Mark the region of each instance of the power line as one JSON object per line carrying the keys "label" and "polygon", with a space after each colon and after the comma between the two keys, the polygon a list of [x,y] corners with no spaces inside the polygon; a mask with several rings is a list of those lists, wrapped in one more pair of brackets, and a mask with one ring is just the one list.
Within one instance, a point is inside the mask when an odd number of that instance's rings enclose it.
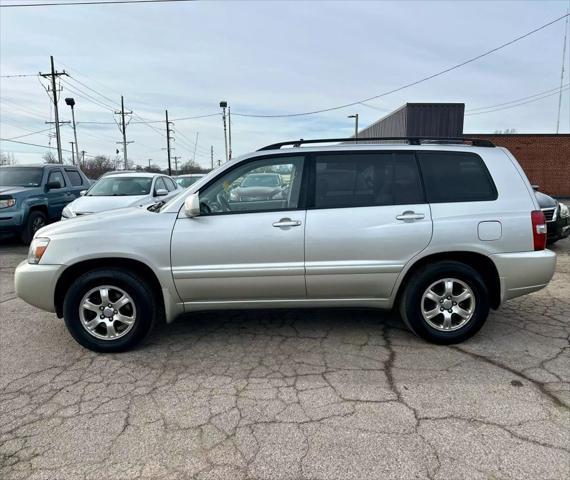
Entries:
{"label": "power line", "polygon": [[395,93],[419,84],[443,75],[487,56],[528,37],[566,18],[570,14],[566,14],[545,24],[496,47],[438,72],[388,91],[363,99],[332,107],[312,111],[288,114],[260,114],[234,113],[233,114],[241,117],[260,118],[273,118],[296,117],[310,115],[332,111],[353,106],[367,102]]}
{"label": "power line", "polygon": [[19,135],[5,140],[13,140],[39,134],[43,133],[52,129],[52,127],[51,127],[37,131],[28,133],[21,135]]}
{"label": "power line", "polygon": [[131,4],[154,3],[167,3],[190,2],[195,0],[111,0],[107,1],[95,0],[88,0],[86,1],[79,1],[75,2],[71,1],[67,1],[54,3],[43,2],[39,3],[17,4],[0,5],[0,8],[29,7],[63,6],[84,5],[94,5],[117,4]]}
{"label": "power line", "polygon": [[[17,140],[6,139],[4,138],[0,138],[0,142],[3,141],[14,143],[31,146],[42,148],[46,148],[54,150],[57,150],[57,147],[54,147],[36,144],[34,143],[24,142]],[[66,152],[71,153],[71,150],[66,149],[62,148],[61,150]],[[96,156],[92,155],[86,153],[86,156],[94,157]]]}
{"label": "power line", "polygon": [[32,77],[36,77],[39,75],[37,74],[16,74],[12,75],[0,75],[0,78],[17,78]]}
{"label": "power line", "polygon": [[547,94],[552,92],[557,93],[562,89],[570,85],[568,82],[567,84],[551,89],[531,95],[527,96],[514,100],[506,102],[485,107],[480,107],[467,110],[466,109],[466,113],[471,113],[477,111],[490,109],[507,105],[520,102],[529,99]]}
{"label": "power line", "polygon": [[[470,113],[465,113],[466,116],[479,115],[484,114],[491,113],[504,110],[513,108],[544,99],[559,94],[559,91],[555,91],[555,92],[541,96],[541,97],[536,98],[522,102],[508,106],[492,109],[485,111],[476,112]],[[566,87],[562,89],[561,88],[560,92],[567,91],[570,87]]]}

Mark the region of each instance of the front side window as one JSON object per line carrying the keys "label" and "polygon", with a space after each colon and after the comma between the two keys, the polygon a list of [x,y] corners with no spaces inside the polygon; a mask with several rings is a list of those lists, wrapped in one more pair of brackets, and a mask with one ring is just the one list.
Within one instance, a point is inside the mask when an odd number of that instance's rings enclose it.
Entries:
{"label": "front side window", "polygon": [[204,190],[200,192],[200,199],[202,214],[237,213],[296,209],[299,205],[302,173],[304,160],[303,156],[283,156],[276,157],[248,162],[223,174]]}
{"label": "front side window", "polygon": [[41,185],[43,174],[43,168],[27,167],[0,167],[0,186],[37,187]]}
{"label": "front side window", "polygon": [[164,177],[163,179],[169,192],[174,191],[176,188],[175,184],[174,184],[173,180],[168,177]]}
{"label": "front side window", "polygon": [[59,170],[54,170],[49,173],[48,182],[49,183],[59,183],[59,188],[61,188],[65,187],[65,181],[63,175],[63,173]]}
{"label": "front side window", "polygon": [[158,177],[156,180],[154,190],[154,194],[156,195],[159,190],[167,190],[166,186],[162,177]]}
{"label": "front side window", "polygon": [[111,176],[100,179],[88,192],[85,196],[129,196],[148,195],[150,191],[152,182],[152,178],[144,177],[115,177]]}
{"label": "front side window", "polygon": [[421,182],[414,154],[407,152],[387,152],[369,153],[348,152],[347,153],[316,155],[315,208],[332,208],[378,206],[414,204],[425,203]]}
{"label": "front side window", "polygon": [[464,202],[475,201],[490,201],[497,199],[497,192],[490,175],[481,158],[477,154],[466,152],[418,152],[418,157],[425,185],[427,197],[430,203]]}

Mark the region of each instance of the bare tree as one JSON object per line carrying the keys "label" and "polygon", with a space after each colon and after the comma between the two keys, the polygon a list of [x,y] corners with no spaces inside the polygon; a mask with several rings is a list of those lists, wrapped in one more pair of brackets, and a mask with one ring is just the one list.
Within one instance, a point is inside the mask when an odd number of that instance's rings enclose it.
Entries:
{"label": "bare tree", "polygon": [[48,150],[42,155],[42,159],[46,164],[49,163],[58,163],[58,161],[56,157],[53,152],[54,151]]}
{"label": "bare tree", "polygon": [[106,172],[116,170],[117,164],[115,160],[107,156],[99,155],[95,157],[87,159],[83,162],[82,169],[85,174],[90,178],[97,179]]}
{"label": "bare tree", "polygon": [[0,152],[0,166],[15,165],[16,161],[13,154],[11,153]]}

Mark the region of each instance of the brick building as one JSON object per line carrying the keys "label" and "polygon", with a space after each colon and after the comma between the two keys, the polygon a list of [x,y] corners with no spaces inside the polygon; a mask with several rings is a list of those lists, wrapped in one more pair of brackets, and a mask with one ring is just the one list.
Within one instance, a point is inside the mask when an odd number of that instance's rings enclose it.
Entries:
{"label": "brick building", "polygon": [[487,139],[491,141],[496,145],[508,148],[518,160],[532,184],[537,184],[543,192],[556,197],[570,197],[570,134],[494,134],[470,133],[465,136]]}

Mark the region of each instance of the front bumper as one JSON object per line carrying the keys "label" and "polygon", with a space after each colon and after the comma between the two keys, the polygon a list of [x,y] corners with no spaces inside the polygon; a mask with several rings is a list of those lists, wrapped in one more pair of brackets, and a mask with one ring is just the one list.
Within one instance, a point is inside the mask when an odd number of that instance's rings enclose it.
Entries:
{"label": "front bumper", "polygon": [[26,302],[43,310],[51,312],[55,312],[54,292],[57,280],[65,266],[63,265],[53,265],[29,264],[27,260],[20,263],[15,270],[15,289],[17,296]]}
{"label": "front bumper", "polygon": [[547,239],[550,241],[554,241],[562,239],[568,237],[570,234],[570,217],[558,217],[555,221],[547,222]]}
{"label": "front bumper", "polygon": [[0,209],[0,233],[19,233],[22,231],[24,224],[24,218],[21,212],[19,211],[8,209]]}
{"label": "front bumper", "polygon": [[556,254],[549,250],[541,250],[543,251],[521,252],[516,253],[496,254],[491,256],[497,268],[500,277],[501,293],[501,303],[507,300],[530,293],[537,291],[545,287],[554,275],[556,263]]}

